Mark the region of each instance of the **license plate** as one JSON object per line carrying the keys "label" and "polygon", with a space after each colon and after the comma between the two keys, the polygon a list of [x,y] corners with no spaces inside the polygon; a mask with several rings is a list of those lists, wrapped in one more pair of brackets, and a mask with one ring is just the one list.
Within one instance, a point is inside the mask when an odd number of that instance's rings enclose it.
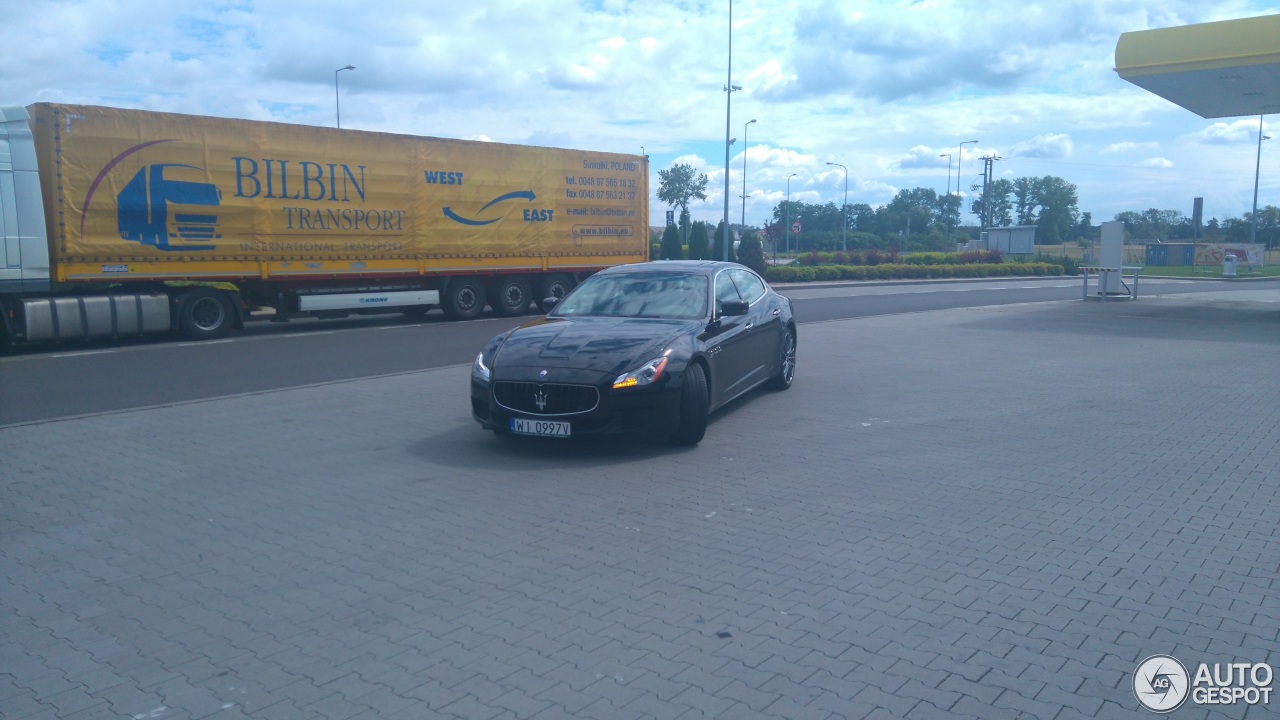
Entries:
{"label": "license plate", "polygon": [[512,418],[510,422],[510,431],[517,434],[552,437],[570,437],[570,423],[562,421],[547,421]]}

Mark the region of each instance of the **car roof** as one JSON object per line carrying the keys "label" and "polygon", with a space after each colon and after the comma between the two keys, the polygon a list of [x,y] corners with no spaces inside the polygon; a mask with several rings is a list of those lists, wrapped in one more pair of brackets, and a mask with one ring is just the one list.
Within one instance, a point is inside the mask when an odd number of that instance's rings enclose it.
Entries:
{"label": "car roof", "polygon": [[711,275],[722,269],[729,268],[746,268],[738,263],[706,260],[660,260],[640,263],[634,263],[615,266],[601,270],[600,274],[647,272],[670,272],[674,271],[690,274]]}

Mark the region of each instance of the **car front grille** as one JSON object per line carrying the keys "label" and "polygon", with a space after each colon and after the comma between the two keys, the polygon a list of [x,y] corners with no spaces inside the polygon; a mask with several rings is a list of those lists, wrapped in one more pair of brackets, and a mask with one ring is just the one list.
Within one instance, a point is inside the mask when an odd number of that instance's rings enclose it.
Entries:
{"label": "car front grille", "polygon": [[599,394],[596,387],[585,385],[504,381],[496,381],[493,390],[495,401],[504,408],[521,413],[546,416],[567,415],[589,412],[599,404]]}

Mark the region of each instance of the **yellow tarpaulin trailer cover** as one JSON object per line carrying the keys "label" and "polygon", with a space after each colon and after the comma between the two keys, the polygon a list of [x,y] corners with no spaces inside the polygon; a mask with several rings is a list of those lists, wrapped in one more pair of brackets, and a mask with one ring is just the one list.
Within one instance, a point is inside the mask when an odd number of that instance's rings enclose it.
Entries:
{"label": "yellow tarpaulin trailer cover", "polygon": [[131,110],[40,103],[30,106],[53,257],[63,262],[221,262],[233,267],[238,261],[491,258],[599,258],[601,265],[644,259],[648,244],[647,168],[643,158],[630,155],[409,136]]}

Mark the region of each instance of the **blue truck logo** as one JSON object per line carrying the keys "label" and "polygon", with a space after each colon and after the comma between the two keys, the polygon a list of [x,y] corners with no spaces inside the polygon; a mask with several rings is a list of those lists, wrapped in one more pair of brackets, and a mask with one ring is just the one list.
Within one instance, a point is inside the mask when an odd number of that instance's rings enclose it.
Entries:
{"label": "blue truck logo", "polygon": [[202,170],[193,166],[181,164],[153,164],[140,169],[117,196],[119,233],[122,238],[167,251],[213,250],[216,246],[211,242],[222,237],[217,231],[218,216],[207,209],[220,206],[221,192],[214,184],[180,179],[183,170]]}

